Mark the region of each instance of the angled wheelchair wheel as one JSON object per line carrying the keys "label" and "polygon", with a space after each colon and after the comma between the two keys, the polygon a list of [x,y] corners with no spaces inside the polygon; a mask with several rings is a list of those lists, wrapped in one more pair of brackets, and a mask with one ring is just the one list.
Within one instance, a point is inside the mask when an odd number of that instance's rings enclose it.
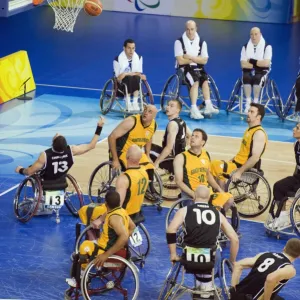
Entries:
{"label": "angled wheelchair wheel", "polygon": [[173,296],[175,296],[174,293],[178,284],[177,283],[177,279],[178,277],[182,266],[180,262],[175,262],[172,266],[168,273],[163,285],[163,286],[160,291],[159,297],[158,298],[159,300],[163,300],[172,299]]}
{"label": "angled wheelchair wheel", "polygon": [[250,218],[255,217],[260,215],[267,209],[271,202],[271,189],[267,180],[259,172],[250,170],[245,172],[244,172],[240,180],[236,182],[232,182],[230,178],[226,184],[226,191],[230,192],[233,196],[238,211],[240,215],[245,218]]}
{"label": "angled wheelchair wheel", "polygon": [[177,74],[173,74],[175,75],[170,76],[164,86],[163,90],[161,94],[160,102],[161,108],[162,111],[165,112],[166,106],[169,100],[173,99],[177,99],[179,96],[179,78]]}
{"label": "angled wheelchair wheel", "polygon": [[85,300],[96,299],[102,296],[107,298],[128,300],[132,299],[134,300],[138,299],[139,289],[139,279],[138,272],[135,266],[124,258],[116,255],[111,255],[101,268],[95,268],[93,261],[87,266],[81,280],[81,291]]}
{"label": "angled wheelchair wheel", "polygon": [[297,101],[296,94],[296,86],[294,85],[290,93],[284,108],[283,114],[283,118],[287,118],[290,113],[290,111],[294,105],[295,105]]}
{"label": "angled wheelchair wheel", "polygon": [[100,108],[103,115],[107,114],[110,110],[112,106],[116,96],[116,89],[117,83],[116,85],[115,79],[111,78],[105,84],[102,91],[100,98]]}
{"label": "angled wheelchair wheel", "polygon": [[299,194],[297,195],[296,195],[290,209],[290,216],[292,225],[294,230],[299,237],[300,237],[300,194]]}
{"label": "angled wheelchair wheel", "polygon": [[231,298],[230,291],[230,287],[233,269],[232,263],[227,259],[226,258],[221,261],[221,276],[220,281],[222,289],[222,292],[224,299],[229,299]]}
{"label": "angled wheelchair wheel", "polygon": [[214,80],[210,75],[208,75],[208,79],[210,91],[210,98],[214,107],[216,108],[220,108],[221,104],[221,100],[219,92]]}
{"label": "angled wheelchair wheel", "polygon": [[239,103],[241,95],[242,82],[240,78],[238,78],[235,84],[228,101],[227,108],[226,107],[227,112],[232,111],[234,111],[238,106],[239,108]]}
{"label": "angled wheelchair wheel", "polygon": [[141,223],[137,225],[138,235],[136,231],[135,231],[129,240],[129,247],[131,255],[131,259],[135,264],[139,264],[142,267],[144,267],[146,258],[149,254],[151,249],[151,243],[150,236],[145,226]]}
{"label": "angled wheelchair wheel", "polygon": [[282,99],[279,92],[277,85],[274,80],[271,80],[271,86],[272,96],[274,103],[274,107],[275,111],[279,118],[283,119],[283,106]]}
{"label": "angled wheelchair wheel", "polygon": [[[186,198],[184,199],[180,199],[173,203],[168,212],[166,217],[165,226],[166,230],[173,219],[175,215],[179,209],[193,204],[195,202],[191,199]],[[177,239],[176,237],[177,242],[176,243],[178,247],[182,247],[184,236],[184,228],[182,225],[177,231],[176,235]]]}
{"label": "angled wheelchair wheel", "polygon": [[24,179],[20,184],[17,189],[14,200],[14,213],[18,220],[24,223],[28,222],[35,214],[37,211],[42,198],[42,188],[40,180],[36,175],[34,175]]}
{"label": "angled wheelchair wheel", "polygon": [[90,176],[88,188],[88,194],[91,202],[100,203],[104,203],[104,199],[107,192],[112,186],[114,186],[116,178],[117,178],[118,174],[117,172],[113,171],[112,164],[110,161],[105,161],[107,162],[102,163],[96,167],[91,176]]}
{"label": "angled wheelchair wheel", "polygon": [[76,217],[78,217],[78,211],[84,204],[82,191],[74,177],[69,174],[67,174],[66,178],[68,186],[65,191],[65,204],[67,208],[72,215]]}
{"label": "angled wheelchair wheel", "polygon": [[146,80],[142,80],[141,82],[142,96],[142,101],[144,105],[154,104],[154,100],[153,96],[152,91],[147,81]]}

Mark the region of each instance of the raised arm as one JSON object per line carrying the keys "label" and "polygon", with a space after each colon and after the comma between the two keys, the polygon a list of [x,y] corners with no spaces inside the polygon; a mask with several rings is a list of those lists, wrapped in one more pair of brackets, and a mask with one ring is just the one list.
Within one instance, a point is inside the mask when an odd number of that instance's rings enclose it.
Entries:
{"label": "raised arm", "polygon": [[28,168],[24,168],[21,166],[16,167],[15,172],[24,175],[30,176],[34,174],[40,170],[45,166],[46,160],[46,156],[44,152],[42,152],[39,156],[37,160],[29,167]]}
{"label": "raised arm", "polygon": [[178,186],[181,190],[182,191],[189,195],[190,197],[194,198],[194,191],[189,188],[183,181],[183,169],[184,159],[183,154],[178,154],[175,158],[173,162],[174,172],[175,177],[175,181]]}
{"label": "raised arm", "polygon": [[174,148],[175,143],[177,134],[179,129],[178,126],[178,124],[176,122],[172,121],[171,123],[170,121],[167,127],[167,137],[166,145],[163,149],[159,156],[157,158],[154,164],[155,164],[156,169],[162,161],[171,153],[173,148]]}
{"label": "raised arm", "polygon": [[76,145],[71,146],[73,156],[81,155],[95,148],[102,130],[103,126],[105,121],[104,118],[100,117],[99,121],[98,121],[96,130],[94,135],[89,144],[86,144]]}
{"label": "raised arm", "polygon": [[109,136],[108,138],[109,148],[111,152],[113,161],[112,163],[114,168],[116,169],[120,168],[120,165],[118,157],[116,144],[116,140],[127,133],[128,132],[134,127],[135,123],[135,119],[132,117],[128,117],[119,124],[112,132]]}

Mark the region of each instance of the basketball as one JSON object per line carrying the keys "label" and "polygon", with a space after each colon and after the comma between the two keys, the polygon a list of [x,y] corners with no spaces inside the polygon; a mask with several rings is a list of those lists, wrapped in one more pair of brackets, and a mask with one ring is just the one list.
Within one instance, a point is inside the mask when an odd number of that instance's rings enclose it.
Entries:
{"label": "basketball", "polygon": [[101,14],[102,12],[102,2],[101,4],[100,0],[85,0],[84,5],[84,10],[88,15],[93,16],[97,16]]}
{"label": "basketball", "polygon": [[36,6],[42,4],[44,0],[33,0],[33,2],[32,2],[34,6]]}

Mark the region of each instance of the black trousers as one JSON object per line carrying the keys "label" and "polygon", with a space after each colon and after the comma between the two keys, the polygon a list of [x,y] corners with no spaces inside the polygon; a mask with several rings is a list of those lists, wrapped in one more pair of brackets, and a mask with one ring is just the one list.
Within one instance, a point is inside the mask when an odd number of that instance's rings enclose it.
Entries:
{"label": "black trousers", "polygon": [[129,94],[133,94],[134,92],[139,90],[140,77],[136,75],[134,76],[126,76],[122,81],[122,83],[126,84],[127,88]]}
{"label": "black trousers", "polygon": [[274,199],[277,201],[283,201],[287,199],[288,193],[292,193],[290,192],[296,193],[297,191],[300,187],[300,177],[296,176],[289,176],[287,177],[282,179],[278,181],[274,184],[273,191]]}

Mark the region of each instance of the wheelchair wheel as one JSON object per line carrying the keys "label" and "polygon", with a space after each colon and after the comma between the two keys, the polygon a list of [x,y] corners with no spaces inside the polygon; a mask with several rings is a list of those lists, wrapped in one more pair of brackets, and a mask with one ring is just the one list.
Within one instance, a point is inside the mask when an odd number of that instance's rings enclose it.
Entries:
{"label": "wheelchair wheel", "polygon": [[102,163],[96,167],[96,168],[93,172],[89,180],[88,190],[88,194],[91,202],[100,203],[104,203],[104,199],[107,192],[114,184],[118,174],[117,172],[113,171],[112,167],[112,163],[109,161]]}
{"label": "wheelchair wheel", "polygon": [[103,115],[107,114],[110,110],[113,104],[114,100],[116,96],[116,84],[113,78],[110,78],[105,84],[102,91],[100,98],[100,108]]}
{"label": "wheelchair wheel", "polygon": [[228,180],[226,186],[226,191],[230,192],[233,196],[238,211],[241,216],[245,218],[250,218],[258,216],[262,214],[268,207],[271,202],[271,189],[268,182],[261,174],[256,171],[248,171],[244,172],[241,178],[238,182],[232,182],[231,179]]}
{"label": "wheelchair wheel", "polygon": [[[80,228],[82,224],[78,223],[76,225],[76,231],[78,226],[80,231],[76,237],[75,248],[75,253],[79,253],[79,248],[82,243],[86,240],[91,240],[91,239],[95,240],[96,239],[100,236],[102,227],[99,228],[101,229],[93,229],[92,225],[86,226],[81,232]],[[89,238],[88,233],[89,231],[93,231],[93,237],[91,238]],[[97,233],[98,230],[98,235]]]}
{"label": "wheelchair wheel", "polygon": [[68,186],[66,189],[65,194],[65,204],[67,208],[72,215],[76,217],[78,217],[78,210],[84,205],[83,196],[82,192],[77,182],[74,177],[69,174],[68,173],[66,177]]}
{"label": "wheelchair wheel", "polygon": [[14,212],[17,219],[23,223],[27,222],[34,216],[37,211],[42,198],[42,188],[41,183],[39,179],[36,175],[34,175],[24,179],[19,185],[15,195],[14,202]]}
{"label": "wheelchair wheel", "polygon": [[146,80],[142,80],[141,82],[142,96],[142,101],[144,105],[153,104],[154,104],[154,101],[152,91],[147,81]]}
{"label": "wheelchair wheel", "polygon": [[[152,183],[149,184],[148,188],[145,194],[145,198],[150,201],[153,202],[160,202],[162,201],[163,187],[162,181],[157,171],[155,169],[154,172],[154,178]],[[150,184],[152,185],[152,189],[150,185]]]}
{"label": "wheelchair wheel", "polygon": [[236,82],[229,98],[226,110],[228,111],[226,112],[233,111],[235,107],[235,106],[239,105],[236,103],[239,102],[241,91],[242,86],[242,82],[240,78],[236,81]]}
{"label": "wheelchair wheel", "polygon": [[135,244],[136,240],[134,237],[130,237],[129,242],[129,247],[131,254],[131,260],[135,263],[139,263],[142,268],[144,266],[146,257],[148,256],[151,249],[151,243],[150,236],[145,226],[141,223],[137,225],[138,231],[142,239],[141,245]]}
{"label": "wheelchair wheel", "polygon": [[161,96],[160,101],[161,109],[164,113],[165,112],[166,106],[169,100],[173,99],[177,99],[179,96],[179,78],[177,74],[173,74],[175,75],[170,76],[164,86]]}
{"label": "wheelchair wheel", "polygon": [[208,79],[210,91],[210,98],[214,107],[216,108],[220,108],[221,104],[221,100],[219,92],[214,80],[210,75],[208,75]]}
{"label": "wheelchair wheel", "polygon": [[233,269],[232,263],[227,259],[223,259],[221,263],[221,276],[220,281],[222,289],[222,291],[224,299],[230,299],[230,290],[229,292],[230,287]]}
{"label": "wheelchair wheel", "polygon": [[279,118],[283,119],[283,106],[282,99],[279,92],[277,85],[274,80],[271,80],[271,81],[272,99],[273,97],[275,111]]}
{"label": "wheelchair wheel", "polygon": [[174,296],[174,289],[177,285],[177,283],[176,282],[182,266],[180,262],[175,262],[172,266],[168,273],[163,285],[162,290],[161,288],[160,293],[158,299],[159,300],[163,300],[172,299],[172,296]]}
{"label": "wheelchair wheel", "polygon": [[300,237],[300,194],[299,194],[295,196],[293,203],[290,210],[290,216],[292,225],[294,230],[299,237]]}
{"label": "wheelchair wheel", "polygon": [[[173,203],[168,212],[166,217],[165,226],[166,230],[173,219],[176,213],[180,208],[193,204],[195,202],[191,199],[186,199],[188,198],[184,199],[180,199],[177,201]],[[176,243],[178,247],[182,247],[183,240],[184,238],[184,229],[182,225],[177,231],[176,236],[177,243],[176,241]]]}
{"label": "wheelchair wheel", "polygon": [[295,85],[294,85],[290,94],[285,105],[283,112],[283,118],[286,118],[288,115],[293,105],[294,104],[295,104],[297,100],[296,97],[296,89]]}
{"label": "wheelchair wheel", "polygon": [[108,298],[129,300],[131,299],[135,300],[138,299],[139,289],[139,277],[135,266],[124,258],[113,254],[104,264],[102,268],[96,268],[93,262],[90,262],[86,268],[81,281],[81,288],[82,294],[85,300],[95,299],[97,297],[105,296]]}

